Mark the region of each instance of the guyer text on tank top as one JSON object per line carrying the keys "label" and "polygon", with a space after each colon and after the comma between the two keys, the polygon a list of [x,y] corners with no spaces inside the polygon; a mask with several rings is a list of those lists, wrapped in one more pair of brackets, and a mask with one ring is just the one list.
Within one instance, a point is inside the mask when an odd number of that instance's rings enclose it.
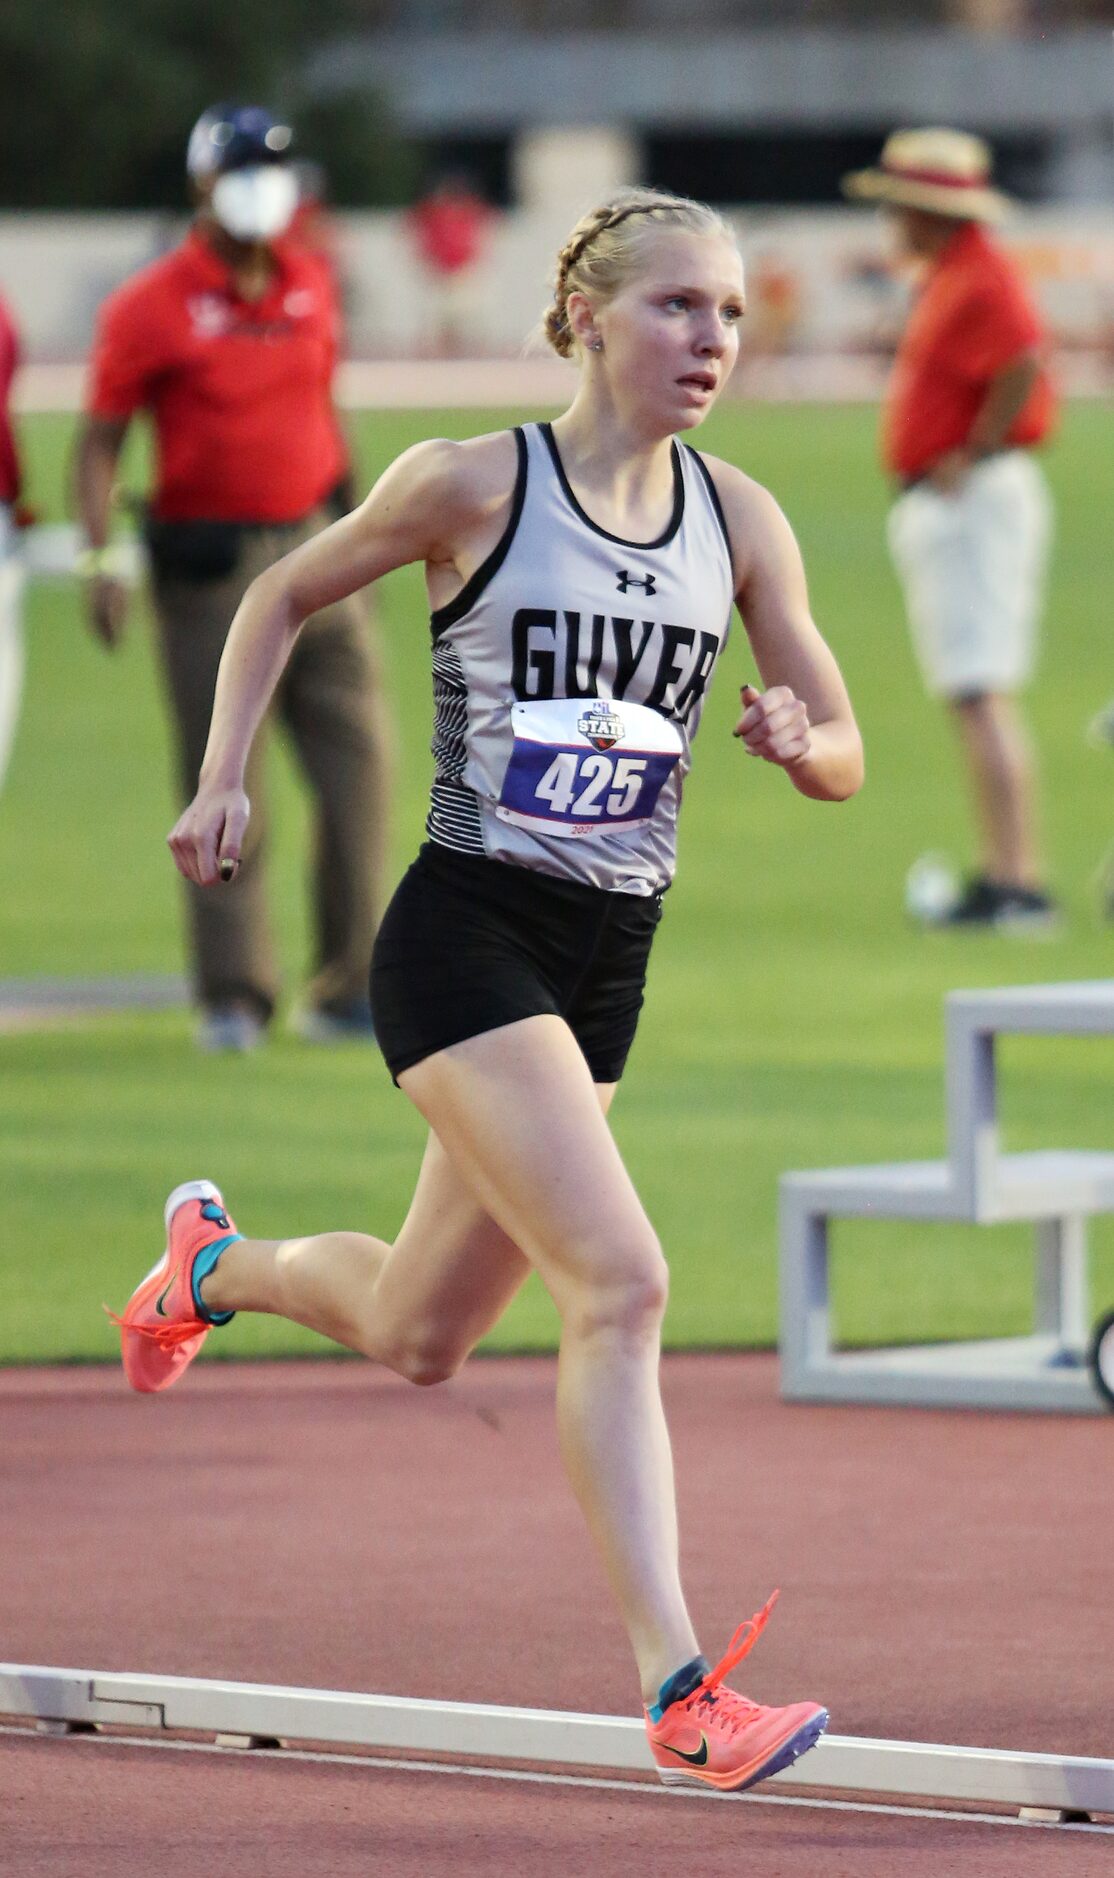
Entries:
{"label": "guyer text on tank top", "polygon": [[588,616],[572,609],[518,608],[512,619],[512,687],[519,701],[596,697],[601,667],[614,673],[605,694],[619,700],[628,697],[684,725],[704,694],[720,649],[720,638],[713,633],[658,621],[597,613]]}

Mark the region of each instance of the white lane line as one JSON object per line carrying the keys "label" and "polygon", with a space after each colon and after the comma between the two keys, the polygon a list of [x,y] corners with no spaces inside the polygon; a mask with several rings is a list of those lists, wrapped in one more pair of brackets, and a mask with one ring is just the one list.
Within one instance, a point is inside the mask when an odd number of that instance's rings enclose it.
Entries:
{"label": "white lane line", "polygon": [[[843,1812],[910,1819],[984,1824],[1019,1828],[1028,1831],[1049,1831],[1114,1837],[1114,1825],[1021,1819],[1015,1816],[906,1805],[752,1792],[739,1795],[698,1788],[669,1787],[651,1782],[626,1781],[589,1776],[490,1768],[483,1766],[314,1751],[300,1748],[246,1748],[213,1743],[98,1733],[71,1737],[75,1743],[101,1744],[153,1750],[191,1752],[256,1761],[275,1760],[326,1766],[355,1766],[366,1770],[435,1774],[678,1799],[689,1799]],[[40,1739],[35,1729],[0,1723],[0,1736]]]}

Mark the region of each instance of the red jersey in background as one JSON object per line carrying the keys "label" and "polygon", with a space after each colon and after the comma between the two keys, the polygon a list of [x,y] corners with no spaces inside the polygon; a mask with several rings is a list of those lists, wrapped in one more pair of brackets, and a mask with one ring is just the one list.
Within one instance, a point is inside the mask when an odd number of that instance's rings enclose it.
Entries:
{"label": "red jersey in background", "polygon": [[143,409],[153,417],[156,445],[156,476],[151,508],[160,520],[208,520],[283,524],[301,519],[323,503],[346,468],[346,455],[330,391],[339,347],[339,320],[334,290],[324,265],[305,250],[287,242],[273,243],[276,277],[261,300],[242,300],[230,269],[196,229],[182,244],[119,288],[101,307],[87,390],[86,408],[95,416],[124,419]]}
{"label": "red jersey in background", "polygon": [[[922,476],[943,455],[964,445],[993,378],[1007,365],[1041,345],[1045,329],[1016,262],[975,223],[963,223],[931,268],[915,303],[899,346],[883,416],[883,454],[888,468],[904,482]],[[1034,446],[1047,435],[1055,416],[1055,398],[1048,375],[1044,370],[1005,439],[1009,446]]]}

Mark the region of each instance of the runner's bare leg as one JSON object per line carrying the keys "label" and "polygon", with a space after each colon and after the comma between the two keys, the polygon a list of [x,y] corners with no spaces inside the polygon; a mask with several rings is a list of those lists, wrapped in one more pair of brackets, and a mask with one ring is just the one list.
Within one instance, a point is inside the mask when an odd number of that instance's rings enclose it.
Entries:
{"label": "runner's bare leg", "polygon": [[528,1261],[475,1200],[434,1135],[430,1136],[410,1210],[393,1246],[373,1236],[351,1231],[336,1231],[280,1241],[245,1239],[229,1247],[201,1288],[208,1309],[254,1311],[286,1317],[382,1363],[416,1383],[435,1383],[454,1373],[477,1342],[498,1319],[530,1271]]}
{"label": "runner's bare leg", "polygon": [[425,1060],[400,1078],[478,1199],[537,1268],[563,1319],[556,1408],[565,1467],[603,1559],[637,1658],[646,1699],[655,1701],[661,1682],[699,1650],[681,1590],[672,1458],[659,1387],[660,1328],[667,1295],[667,1266],[598,1103],[585,1061],[568,1027],[557,1017],[538,1016],[483,1035]]}
{"label": "runner's bare leg", "polygon": [[634,1647],[646,1698],[698,1648],[680,1587],[672,1459],[659,1388],[660,1326],[668,1287],[665,1261],[602,1113],[612,1091],[596,1089],[578,1046],[561,1019],[537,1016],[469,1040],[404,1071],[399,1081],[434,1130],[411,1211],[393,1248],[365,1235],[340,1233],[283,1242],[248,1241],[230,1248],[202,1289],[209,1308],[267,1310],[292,1317],[423,1382],[452,1373],[535,1266],[554,1299],[563,1321],[558,1380],[558,1423],[564,1464],[605,1564]]}

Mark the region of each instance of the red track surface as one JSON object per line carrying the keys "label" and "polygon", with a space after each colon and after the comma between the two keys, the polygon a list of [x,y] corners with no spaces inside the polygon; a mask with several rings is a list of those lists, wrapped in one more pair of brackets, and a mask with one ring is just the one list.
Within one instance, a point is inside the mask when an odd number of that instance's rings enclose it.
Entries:
{"label": "red track surface", "polygon": [[[0,1373],[0,1567],[8,1660],[622,1713],[638,1708],[626,1646],[559,1466],[552,1426],[553,1365],[544,1360],[478,1362],[444,1390],[420,1393],[360,1363],[199,1367],[167,1398],[131,1397],[116,1371]],[[829,1704],[835,1733],[1110,1756],[1110,1423],[1106,1420],[783,1406],[772,1357],[668,1358],[664,1383],[677,1460],[688,1593],[709,1652],[780,1583],[783,1603],[748,1667],[744,1687],[761,1700],[815,1696]],[[516,1784],[459,1776],[0,1735],[0,1863],[6,1878],[150,1878],[286,1878],[427,1878],[427,1874],[640,1874],[686,1859],[704,1872],[884,1878],[907,1873],[1056,1878],[1110,1870],[1111,1840],[1082,1834],[608,1790]]]}

